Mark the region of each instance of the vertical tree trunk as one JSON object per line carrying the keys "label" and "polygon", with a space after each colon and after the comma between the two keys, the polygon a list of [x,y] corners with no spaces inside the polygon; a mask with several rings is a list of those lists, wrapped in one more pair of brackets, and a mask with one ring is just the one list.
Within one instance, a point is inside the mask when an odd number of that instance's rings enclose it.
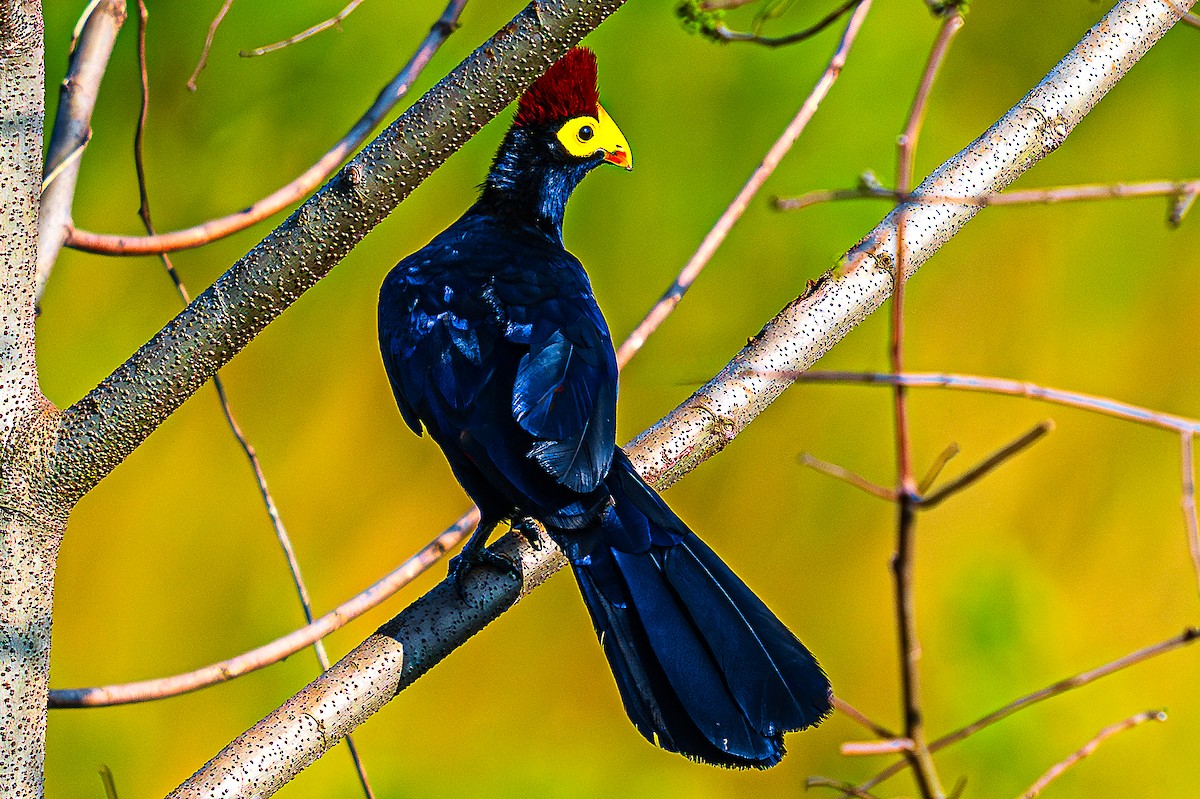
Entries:
{"label": "vertical tree trunk", "polygon": [[0,796],[16,799],[42,796],[54,568],[66,513],[47,513],[49,446],[57,415],[43,398],[38,387],[34,345],[34,275],[37,251],[37,220],[41,173],[41,146],[44,115],[43,28],[38,0],[0,0]]}

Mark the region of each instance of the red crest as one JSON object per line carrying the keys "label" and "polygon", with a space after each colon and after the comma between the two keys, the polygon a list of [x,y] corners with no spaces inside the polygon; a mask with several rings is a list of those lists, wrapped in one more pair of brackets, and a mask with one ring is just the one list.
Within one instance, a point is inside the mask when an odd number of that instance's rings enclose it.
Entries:
{"label": "red crest", "polygon": [[520,127],[537,126],[585,115],[596,116],[598,112],[598,92],[597,63],[595,54],[587,48],[576,47],[569,51],[540,77],[520,98],[513,125]]}

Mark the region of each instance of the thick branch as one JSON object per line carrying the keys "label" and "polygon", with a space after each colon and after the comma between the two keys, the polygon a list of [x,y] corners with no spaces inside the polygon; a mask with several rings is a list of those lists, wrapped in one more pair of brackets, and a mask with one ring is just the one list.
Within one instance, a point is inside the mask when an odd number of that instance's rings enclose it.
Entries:
{"label": "thick branch", "polygon": [[621,5],[624,0],[555,0],[531,4],[394,122],[317,193],[94,390],[66,411],[59,446],[59,489],[71,499],[81,496],[114,468],[169,415],[272,320],[324,276],[406,196],[549,65]]}
{"label": "thick branch", "polygon": [[81,156],[91,137],[91,120],[99,89],[118,33],[126,18],[125,0],[104,0],[91,9],[69,61],[67,73],[60,90],[60,99],[45,162],[39,231],[36,296],[40,297],[68,233]]}
{"label": "thick branch", "polygon": [[[444,581],[379,630],[325,674],[233,742],[171,795],[175,797],[205,797],[219,784],[225,797],[268,796],[415,680],[564,564],[561,554],[545,539],[537,550],[509,534],[492,548],[522,566],[523,582],[487,569],[471,573],[467,605],[457,595],[451,581]],[[886,298],[890,284],[890,264],[894,254],[894,213],[846,257],[851,266],[843,275],[826,275],[810,292],[788,306],[718,377],[629,447],[629,454],[656,488],[664,488],[718,450],[792,382],[797,371],[807,367]],[[1175,19],[1162,0],[1128,0],[1118,5],[1029,96],[986,134],[935,172],[917,192],[984,186],[997,191],[1062,142],[1066,134],[1140,56],[1165,33]],[[948,205],[930,209],[909,206],[906,245],[913,271],[965,224],[978,209]]]}
{"label": "thick branch", "polygon": [[[696,464],[724,447],[804,371],[890,296],[896,249],[896,223],[901,211],[905,216],[905,272],[914,272],[981,210],[975,204],[940,203],[933,205],[904,204],[895,210],[842,259],[843,267],[825,274],[801,297],[789,305],[709,383],[700,389],[665,420],[638,438],[643,454],[636,462],[645,473],[669,485]],[[1120,3],[1023,99],[983,135],[936,170],[915,190],[914,195],[973,196],[998,192],[1063,143],[1067,135],[1132,66],[1179,18],[1164,0],[1126,0]],[[1190,8],[1195,0],[1175,3]]]}

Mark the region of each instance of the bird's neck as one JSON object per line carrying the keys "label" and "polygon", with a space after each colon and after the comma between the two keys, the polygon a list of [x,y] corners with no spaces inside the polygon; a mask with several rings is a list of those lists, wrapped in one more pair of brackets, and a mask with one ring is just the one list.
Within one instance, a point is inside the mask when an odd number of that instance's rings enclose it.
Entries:
{"label": "bird's neck", "polygon": [[563,219],[567,202],[578,183],[597,163],[567,163],[552,157],[548,148],[531,133],[521,128],[512,128],[505,137],[482,188],[475,210],[515,225],[534,229],[561,243]]}

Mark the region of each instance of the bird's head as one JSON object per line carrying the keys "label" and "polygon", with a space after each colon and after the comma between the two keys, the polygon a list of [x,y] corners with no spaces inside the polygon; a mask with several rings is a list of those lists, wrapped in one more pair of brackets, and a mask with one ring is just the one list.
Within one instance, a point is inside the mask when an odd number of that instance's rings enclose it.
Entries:
{"label": "bird's head", "polygon": [[529,88],[520,99],[513,124],[514,129],[521,130],[548,147],[555,158],[571,163],[596,165],[605,161],[632,170],[632,155],[627,141],[615,123],[598,101],[597,64],[595,54],[590,50],[578,47],[569,51]]}

